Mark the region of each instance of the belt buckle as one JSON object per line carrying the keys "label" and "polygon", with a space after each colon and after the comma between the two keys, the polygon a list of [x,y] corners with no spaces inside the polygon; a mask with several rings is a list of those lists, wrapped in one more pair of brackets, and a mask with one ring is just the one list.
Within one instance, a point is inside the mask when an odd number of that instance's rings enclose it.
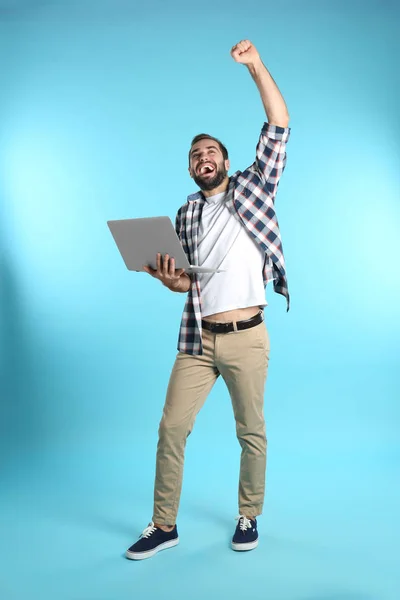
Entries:
{"label": "belt buckle", "polygon": [[219,324],[215,323],[208,321],[207,323],[207,327],[206,327],[210,332],[214,333],[218,325]]}
{"label": "belt buckle", "polygon": [[231,330],[228,328],[233,324],[231,323],[212,323],[211,326],[211,330],[214,334],[215,332],[219,333],[227,333]]}

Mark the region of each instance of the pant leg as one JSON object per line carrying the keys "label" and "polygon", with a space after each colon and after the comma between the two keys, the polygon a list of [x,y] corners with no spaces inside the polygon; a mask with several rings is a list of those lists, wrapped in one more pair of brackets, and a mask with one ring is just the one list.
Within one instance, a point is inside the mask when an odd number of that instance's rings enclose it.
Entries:
{"label": "pant leg", "polygon": [[268,332],[264,321],[257,326],[246,330],[233,332],[217,336],[216,345],[216,364],[227,385],[231,398],[236,424],[237,436],[242,449],[241,454],[239,488],[239,513],[249,516],[256,516],[262,513],[265,491],[266,456],[267,448],[266,430],[264,416],[264,395],[270,348]]}
{"label": "pant leg", "polygon": [[219,374],[214,363],[214,345],[215,335],[203,330],[203,356],[194,356],[182,353],[177,355],[168,386],[166,400],[159,429],[159,437],[157,451],[153,522],[164,525],[175,525],[181,493],[186,440],[193,428],[196,416],[203,405]]}

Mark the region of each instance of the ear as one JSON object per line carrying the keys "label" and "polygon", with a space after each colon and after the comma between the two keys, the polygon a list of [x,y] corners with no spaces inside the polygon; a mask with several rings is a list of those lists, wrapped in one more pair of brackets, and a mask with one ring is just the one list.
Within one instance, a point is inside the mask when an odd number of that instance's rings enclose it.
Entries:
{"label": "ear", "polygon": [[228,160],[223,161],[225,162],[225,167],[226,171],[229,171],[230,167],[230,161]]}
{"label": "ear", "polygon": [[192,167],[188,167],[188,171],[191,178],[193,178],[193,172],[191,168]]}

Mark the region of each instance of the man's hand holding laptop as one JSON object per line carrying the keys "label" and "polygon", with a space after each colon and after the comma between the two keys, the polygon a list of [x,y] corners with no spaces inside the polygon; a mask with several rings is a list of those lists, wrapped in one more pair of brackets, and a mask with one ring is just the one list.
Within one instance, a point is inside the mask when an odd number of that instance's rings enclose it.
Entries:
{"label": "man's hand holding laptop", "polygon": [[153,277],[160,280],[163,284],[166,287],[172,291],[185,293],[189,291],[191,284],[191,280],[188,274],[186,274],[184,269],[175,269],[175,258],[170,258],[168,254],[165,254],[164,259],[161,261],[161,253],[157,253],[156,264],[157,268],[153,269],[148,266],[143,266],[143,269]]}

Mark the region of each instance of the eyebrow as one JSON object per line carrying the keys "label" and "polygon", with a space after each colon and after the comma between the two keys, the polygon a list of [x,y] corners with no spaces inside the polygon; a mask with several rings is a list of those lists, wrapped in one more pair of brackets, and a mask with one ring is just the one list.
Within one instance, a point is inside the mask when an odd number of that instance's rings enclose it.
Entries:
{"label": "eyebrow", "polygon": [[[200,149],[196,149],[192,151],[191,152],[191,156],[192,156],[197,153],[200,152]],[[217,146],[213,145],[209,146],[207,146],[206,149],[210,149],[215,148],[213,149],[218,149]]]}

